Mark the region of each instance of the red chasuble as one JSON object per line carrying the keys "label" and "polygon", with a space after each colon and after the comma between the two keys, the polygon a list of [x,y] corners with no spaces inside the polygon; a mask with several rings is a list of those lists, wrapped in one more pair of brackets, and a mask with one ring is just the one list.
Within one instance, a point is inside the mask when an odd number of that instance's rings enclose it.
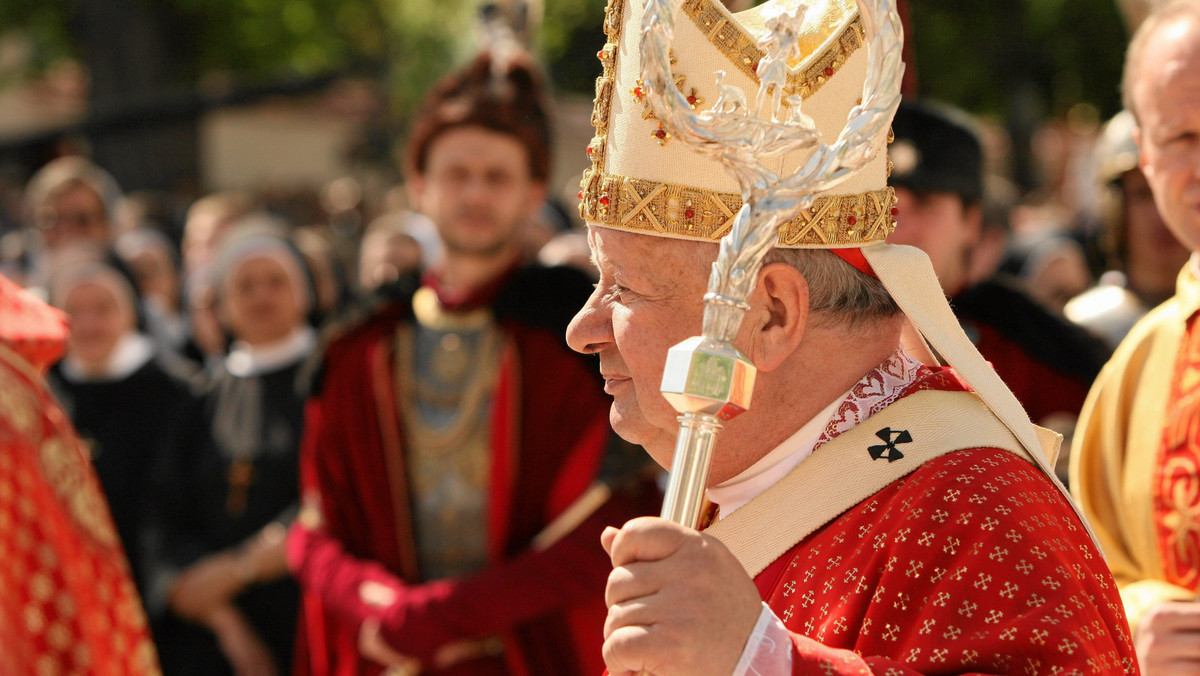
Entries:
{"label": "red chasuble", "polygon": [[[793,674],[1136,674],[1137,669],[1127,624],[1113,578],[1070,505],[1032,463],[1003,450],[981,448],[954,452],[930,461],[854,507],[801,542],[759,574],[754,580],[764,600],[793,634]],[[922,376],[905,394],[921,389],[960,391],[964,388],[948,369]]]}
{"label": "red chasuble", "polygon": [[[606,611],[602,596],[611,564],[598,543],[602,528],[656,510],[656,503],[636,504],[620,497],[610,498],[577,527],[544,550],[531,547],[532,540],[581,496],[595,480],[609,438],[608,403],[591,363],[567,350],[561,328],[506,312],[504,297],[517,298],[516,308],[537,305],[526,293],[508,293],[515,287],[574,301],[560,280],[546,280],[544,270],[529,280],[518,273],[492,307],[506,339],[492,409],[492,456],[488,508],[489,567],[463,578],[425,581],[418,570],[409,484],[406,476],[404,436],[396,401],[395,334],[397,321],[409,321],[406,303],[398,303],[333,343],[326,351],[321,391],[309,403],[301,468],[306,507],[289,536],[289,560],[304,590],[297,673],[336,676],[380,673],[380,667],[359,657],[355,638],[364,618],[380,618],[388,645],[423,664],[422,674],[550,674],[597,673],[601,668],[602,629]],[[468,660],[440,671],[435,664],[465,642],[466,650],[503,651],[489,659]]]}
{"label": "red chasuble", "polygon": [[65,414],[48,392],[40,374],[62,351],[66,331],[62,316],[0,276],[0,674],[49,674],[109,676],[135,676],[160,673],[144,615],[104,498],[83,446]]}

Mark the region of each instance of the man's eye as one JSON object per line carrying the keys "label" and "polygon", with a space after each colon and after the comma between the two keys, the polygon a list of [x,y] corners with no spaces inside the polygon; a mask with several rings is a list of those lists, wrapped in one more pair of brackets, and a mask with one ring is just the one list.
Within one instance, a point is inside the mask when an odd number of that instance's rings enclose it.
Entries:
{"label": "man's eye", "polygon": [[1168,136],[1167,144],[1175,147],[1194,144],[1200,136],[1195,132],[1189,131],[1172,134]]}
{"label": "man's eye", "polygon": [[508,173],[502,172],[487,172],[486,179],[489,184],[493,186],[506,186],[513,183],[513,179]]}
{"label": "man's eye", "polygon": [[461,183],[465,181],[467,177],[466,172],[458,168],[451,168],[443,171],[442,176],[443,180],[452,183]]}
{"label": "man's eye", "polygon": [[601,292],[603,296],[611,298],[621,302],[623,295],[627,295],[631,292],[628,288],[614,282],[607,283],[603,281],[593,284],[593,289]]}

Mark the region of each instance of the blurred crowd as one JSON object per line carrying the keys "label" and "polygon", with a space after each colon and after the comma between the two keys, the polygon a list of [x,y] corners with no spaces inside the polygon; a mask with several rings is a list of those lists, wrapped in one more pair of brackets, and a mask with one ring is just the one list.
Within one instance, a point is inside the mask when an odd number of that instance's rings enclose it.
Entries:
{"label": "blurred crowd", "polygon": [[[383,303],[397,286],[439,263],[444,251],[435,226],[427,217],[405,209],[402,186],[379,198],[380,208],[370,210],[358,184],[348,177],[332,182],[315,195],[257,195],[246,191],[205,194],[177,214],[169,201],[142,194],[125,195],[109,173],[84,157],[62,156],[34,173],[0,222],[15,225],[2,236],[0,272],[66,313],[70,327],[66,353],[48,372],[48,382],[86,444],[151,621],[166,673],[218,674],[230,653],[250,654],[263,673],[287,673],[293,650],[298,596],[283,559],[283,534],[299,509],[298,461],[305,398],[320,329],[338,324],[338,316]],[[549,202],[520,232],[525,258],[587,263],[587,247],[562,205]],[[230,631],[211,630],[215,608],[218,621]]]}

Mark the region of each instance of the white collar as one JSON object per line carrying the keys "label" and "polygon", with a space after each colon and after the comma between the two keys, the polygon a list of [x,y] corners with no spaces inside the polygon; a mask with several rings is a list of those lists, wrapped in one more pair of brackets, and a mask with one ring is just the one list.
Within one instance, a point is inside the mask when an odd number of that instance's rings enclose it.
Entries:
{"label": "white collar", "polygon": [[238,377],[250,377],[277,370],[308,357],[316,345],[315,331],[309,325],[295,328],[287,337],[270,344],[256,347],[241,341],[235,342],[230,353],[225,360],[225,368],[231,374]]}
{"label": "white collar", "polygon": [[816,443],[824,431],[829,421],[849,392],[836,399],[770,452],[735,477],[719,485],[708,489],[708,499],[718,506],[721,519],[728,516],[773,485],[789,473],[813,452]]}
{"label": "white collar", "polygon": [[148,337],[136,332],[132,332],[119,338],[107,363],[99,373],[93,373],[76,357],[69,354],[63,359],[61,373],[67,380],[75,383],[117,381],[126,379],[152,359],[155,352],[154,343]]}

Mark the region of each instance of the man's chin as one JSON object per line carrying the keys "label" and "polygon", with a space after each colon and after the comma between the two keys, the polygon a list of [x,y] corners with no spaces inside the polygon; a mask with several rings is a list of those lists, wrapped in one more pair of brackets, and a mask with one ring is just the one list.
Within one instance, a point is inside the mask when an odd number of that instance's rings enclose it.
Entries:
{"label": "man's chin", "polygon": [[669,433],[653,425],[641,414],[628,415],[615,401],[610,410],[610,424],[615,433],[626,441],[641,446],[663,469],[668,469],[674,446],[674,432]]}
{"label": "man's chin", "polygon": [[1200,252],[1200,214],[1198,214],[1197,223],[1191,225],[1186,239],[1177,239],[1183,246],[1193,253]]}
{"label": "man's chin", "polygon": [[511,244],[509,240],[503,239],[491,242],[477,239],[462,241],[445,240],[445,246],[448,252],[452,254],[482,258],[490,258],[498,256],[508,251]]}

